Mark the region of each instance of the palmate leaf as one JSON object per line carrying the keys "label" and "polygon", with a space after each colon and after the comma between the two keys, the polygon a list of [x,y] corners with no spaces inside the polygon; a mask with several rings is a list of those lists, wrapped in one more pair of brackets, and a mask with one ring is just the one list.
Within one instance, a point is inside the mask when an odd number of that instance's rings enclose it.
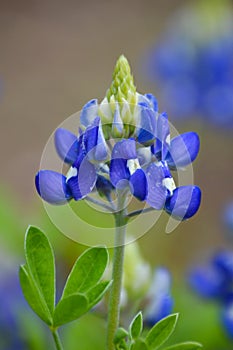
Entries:
{"label": "palmate leaf", "polygon": [[25,253],[28,271],[29,275],[33,279],[35,284],[43,297],[52,316],[54,310],[55,302],[55,267],[54,256],[52,248],[48,239],[44,233],[37,227],[29,226],[29,227],[26,233],[25,242]]}
{"label": "palmate leaf", "polygon": [[63,293],[62,298],[64,298],[72,294],[77,293],[83,293],[94,287],[98,283],[102,276],[106,268],[108,261],[108,250],[104,247],[95,247],[87,250],[78,258],[71,271],[68,277]]}
{"label": "palmate leaf", "polygon": [[153,327],[148,333],[146,337],[146,345],[147,343],[149,349],[154,350],[158,349],[170,336],[173,332],[175,328],[177,322],[178,316],[178,314],[173,314],[164,318],[153,326]]}
{"label": "palmate leaf", "polygon": [[26,265],[22,265],[20,268],[19,273],[19,277],[22,290],[25,298],[32,309],[43,321],[49,325],[52,325],[52,316],[45,301],[43,296],[34,281],[30,276]]}
{"label": "palmate leaf", "polygon": [[111,285],[112,283],[112,281],[105,281],[99,283],[88,291],[88,292],[85,293],[86,298],[87,296],[88,302],[88,308],[90,309],[100,301],[104,295]]}
{"label": "palmate leaf", "polygon": [[165,348],[164,350],[197,350],[203,348],[202,344],[195,342],[191,342],[191,341],[189,342],[185,342],[173,345]]}
{"label": "palmate leaf", "polygon": [[89,308],[88,307],[88,301],[85,295],[77,293],[69,296],[60,300],[55,309],[53,319],[53,326],[56,327],[60,326],[77,319],[87,312]]}

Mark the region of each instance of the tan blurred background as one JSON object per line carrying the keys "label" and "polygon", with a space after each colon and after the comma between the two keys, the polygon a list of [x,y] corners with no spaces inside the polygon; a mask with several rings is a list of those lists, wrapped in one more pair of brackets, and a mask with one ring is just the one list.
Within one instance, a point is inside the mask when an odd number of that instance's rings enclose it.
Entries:
{"label": "tan blurred background", "polygon": [[[165,27],[174,11],[189,1],[180,0],[146,1],[60,1],[35,1],[24,0],[20,1],[0,1],[0,31],[1,53],[0,64],[1,94],[0,105],[1,127],[0,145],[1,155],[1,184],[6,186],[19,198],[25,211],[29,208],[32,202],[41,205],[34,188],[34,176],[39,166],[41,154],[47,139],[56,127],[68,116],[81,109],[82,105],[92,98],[102,99],[110,83],[112,71],[116,60],[122,52],[127,56],[131,64],[139,91],[156,93],[142,75],[142,62],[143,52],[157,41],[156,39]],[[174,265],[183,269],[191,262],[199,260],[199,256],[204,260],[208,253],[220,246],[227,244],[222,237],[222,230],[220,222],[221,211],[227,200],[233,198],[233,170],[232,166],[233,140],[231,133],[225,134],[193,122],[183,126],[183,131],[192,129],[201,132],[201,151],[198,161],[194,164],[195,182],[203,189],[203,201],[199,214],[189,222],[183,224],[169,237],[160,232],[155,232],[156,228],[142,238],[141,242],[144,251],[149,253],[152,262],[165,263],[174,269]],[[162,231],[162,224],[157,227]]]}

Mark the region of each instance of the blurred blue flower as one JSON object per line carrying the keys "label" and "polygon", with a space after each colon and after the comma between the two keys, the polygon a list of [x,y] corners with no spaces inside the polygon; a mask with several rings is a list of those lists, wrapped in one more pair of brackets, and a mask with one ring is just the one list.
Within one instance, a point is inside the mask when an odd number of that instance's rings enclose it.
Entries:
{"label": "blurred blue flower", "polygon": [[46,170],[39,171],[35,180],[38,193],[46,201],[52,204],[63,204],[72,199],[77,201],[83,199],[96,190],[100,194],[106,196],[111,202],[111,193],[118,189],[126,189],[134,195],[139,201],[145,201],[153,208],[159,210],[163,209],[177,219],[184,220],[193,216],[199,208],[201,200],[201,190],[195,185],[176,187],[171,171],[183,168],[195,160],[198,154],[200,144],[198,135],[193,132],[185,133],[170,140],[170,130],[167,114],[158,112],[158,104],[156,98],[151,94],[142,95],[136,92],[132,80],[128,63],[125,58],[120,58],[117,63],[113,83],[104,100],[99,105],[97,100],[91,100],[83,107],[80,118],[81,126],[78,137],[65,129],[58,129],[55,133],[55,146],[58,154],[65,163],[69,164],[70,168],[66,175],[54,171]]}
{"label": "blurred blue flower", "polygon": [[233,337],[233,251],[221,251],[214,255],[209,264],[210,265],[194,268],[191,270],[188,277],[188,281],[191,288],[200,296],[206,299],[209,299],[218,302],[221,308],[221,321],[224,328],[227,334],[231,337]]}
{"label": "blurred blue flower", "polygon": [[214,255],[209,264],[210,265],[199,267],[193,268],[190,272],[188,278],[188,282],[192,289],[202,297],[214,299],[224,303],[231,299],[233,294],[233,252],[229,251],[221,251]]}
{"label": "blurred blue flower", "polygon": [[151,327],[163,318],[167,316],[172,312],[174,303],[173,299],[171,295],[171,277],[169,271],[163,267],[155,269],[152,283],[150,288],[146,296],[147,301],[147,305],[144,314],[144,321],[146,326]]}
{"label": "blurred blue flower", "polygon": [[148,78],[152,80],[160,89],[162,101],[166,103],[166,107],[169,112],[175,118],[186,119],[195,116],[200,116],[214,124],[225,127],[233,127],[233,38],[232,34],[233,28],[233,20],[231,4],[225,0],[217,2],[206,1],[196,1],[193,6],[189,6],[175,15],[169,26],[157,45],[148,54],[147,64]]}

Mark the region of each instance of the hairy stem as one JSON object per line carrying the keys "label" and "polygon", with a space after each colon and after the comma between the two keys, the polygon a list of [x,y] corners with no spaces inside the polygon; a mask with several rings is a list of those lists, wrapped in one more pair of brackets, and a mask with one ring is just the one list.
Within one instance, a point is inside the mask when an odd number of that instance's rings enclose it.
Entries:
{"label": "hairy stem", "polygon": [[113,260],[113,266],[112,277],[113,281],[110,293],[109,304],[108,316],[107,333],[107,350],[115,350],[114,341],[114,337],[117,329],[119,325],[120,309],[120,301],[122,281],[123,272],[124,252],[125,237],[127,220],[126,213],[125,209],[123,209],[125,196],[119,194],[118,205],[119,210],[115,215],[115,223],[116,227],[115,236],[115,244]]}

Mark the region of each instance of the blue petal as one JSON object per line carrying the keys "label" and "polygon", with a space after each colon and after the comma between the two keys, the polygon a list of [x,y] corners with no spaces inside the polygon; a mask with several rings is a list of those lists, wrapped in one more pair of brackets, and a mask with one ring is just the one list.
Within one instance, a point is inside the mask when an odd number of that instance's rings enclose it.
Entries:
{"label": "blue petal", "polygon": [[165,203],[167,195],[167,191],[165,187],[163,185],[164,173],[162,167],[158,166],[154,164],[152,164],[147,168],[146,172],[148,185],[148,195],[146,200],[149,205],[154,208],[158,210],[160,210],[164,208]]}
{"label": "blue petal", "polygon": [[78,153],[78,143],[77,136],[65,129],[61,128],[60,128],[55,131],[54,139],[57,152],[61,159],[65,162],[71,164],[76,160]]}
{"label": "blue petal", "polygon": [[134,196],[141,201],[143,201],[146,199],[148,191],[147,179],[145,174],[143,170],[141,169],[137,169],[132,175],[130,178],[130,185],[131,191]]}
{"label": "blue petal", "polygon": [[229,251],[222,251],[215,255],[214,260],[213,258],[213,263],[224,275],[227,279],[231,280],[233,277],[233,252]]}
{"label": "blue petal", "polygon": [[161,159],[164,160],[168,151],[168,149],[170,145],[170,129],[169,124],[168,117],[166,113],[163,113],[158,115],[157,123],[156,140],[154,147],[152,147],[152,152],[155,154],[160,153],[161,155]]}
{"label": "blue petal", "polygon": [[222,318],[221,316],[222,323],[226,332],[227,333],[229,337],[233,339],[233,302],[225,306],[225,307],[222,312]]}
{"label": "blue petal", "polygon": [[154,303],[150,305],[150,311],[144,318],[145,325],[148,327],[152,327],[158,322],[162,319],[172,313],[174,301],[170,294],[160,294],[162,295],[158,295],[154,301]]}
{"label": "blue petal", "polygon": [[158,104],[157,100],[153,94],[148,94],[150,93],[146,94],[145,93],[145,97],[149,100],[151,106],[156,113],[158,110]]}
{"label": "blue petal", "polygon": [[97,99],[92,99],[94,100],[91,100],[87,103],[84,106],[81,112],[80,116],[80,120],[82,125],[88,127],[94,120],[97,117],[98,113],[98,103]]}
{"label": "blue petal", "polygon": [[168,162],[169,166],[176,168],[179,167],[183,167],[189,164],[195,160],[198,154],[200,146],[200,142],[198,134],[194,132],[187,132],[178,136],[171,140],[171,142],[169,152],[166,157],[166,161]]}
{"label": "blue petal", "polygon": [[139,103],[138,105],[139,113],[139,121],[137,127],[137,131],[136,133],[138,142],[143,144],[147,144],[154,140],[156,135],[155,136],[156,130],[156,115],[155,113],[152,109],[145,107],[143,103]]}
{"label": "blue petal", "polygon": [[106,159],[108,155],[107,145],[103,134],[101,121],[99,117],[96,117],[92,124],[88,127],[87,128],[84,134],[84,140],[85,148],[89,160],[95,162],[100,162],[106,160]]}
{"label": "blue petal", "polygon": [[178,188],[175,189],[172,196],[171,197],[167,199],[165,206],[166,211],[170,214],[175,218],[180,220],[184,220],[189,218],[193,216],[198,210],[200,205],[201,199],[201,191],[198,186],[193,186],[189,185],[191,186],[182,186]]}
{"label": "blue petal", "polygon": [[96,188],[98,192],[101,196],[105,196],[108,199],[110,199],[110,196],[114,188],[111,182],[103,176],[99,174],[96,183]]}
{"label": "blue petal", "polygon": [[127,166],[127,160],[119,158],[120,159],[112,159],[110,163],[110,179],[114,187],[115,186],[117,188],[122,189],[126,186],[127,186],[129,178],[130,178],[130,174],[129,170]]}
{"label": "blue petal", "polygon": [[112,159],[122,158],[122,159],[126,160],[133,159],[137,159],[136,144],[135,140],[131,139],[123,139],[115,144],[113,148],[112,155]]}
{"label": "blue petal", "polygon": [[81,163],[79,169],[77,169],[77,176],[73,176],[69,178],[67,178],[67,183],[73,196],[73,197],[76,201],[85,198],[93,189],[96,183],[97,177],[95,166],[88,161],[87,157],[85,157]]}
{"label": "blue petal", "polygon": [[35,182],[36,188],[40,196],[46,201],[52,204],[65,204],[68,200],[72,198],[72,196],[66,183],[66,177],[63,175],[57,172],[48,170],[42,170],[37,173],[37,174],[35,178]]}
{"label": "blue petal", "polygon": [[189,274],[188,279],[189,284],[192,289],[201,296],[205,298],[218,298],[222,296],[223,293],[224,295],[225,289],[225,280],[221,272],[216,269],[212,267],[199,267],[201,268],[196,268],[192,270]]}

